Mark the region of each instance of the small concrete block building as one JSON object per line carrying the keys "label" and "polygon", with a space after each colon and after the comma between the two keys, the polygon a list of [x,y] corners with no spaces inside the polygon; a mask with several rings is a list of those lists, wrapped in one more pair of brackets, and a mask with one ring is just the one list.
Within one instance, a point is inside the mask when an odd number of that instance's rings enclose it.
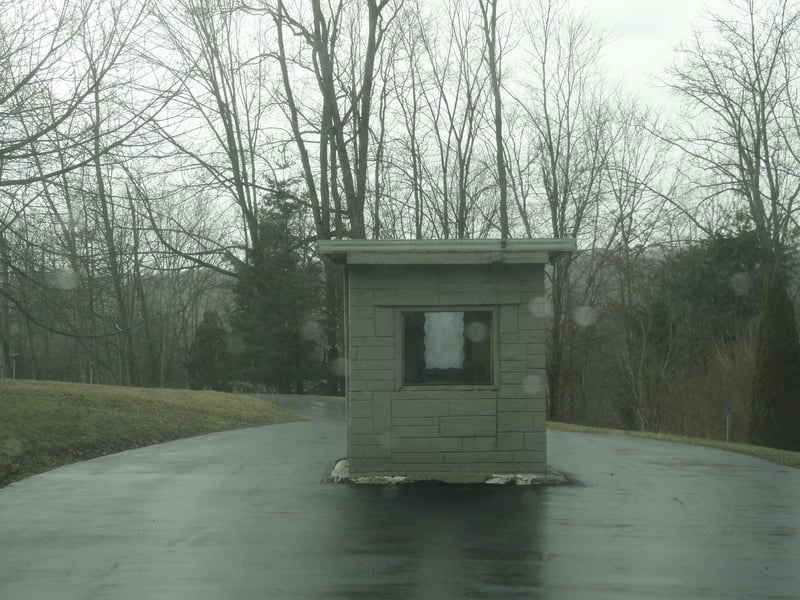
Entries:
{"label": "small concrete block building", "polygon": [[560,253],[575,251],[575,240],[320,241],[319,253],[345,266],[347,389],[347,465],[351,479],[383,477],[463,483],[484,482],[499,475],[547,473],[546,426],[545,326],[544,322],[545,266]]}

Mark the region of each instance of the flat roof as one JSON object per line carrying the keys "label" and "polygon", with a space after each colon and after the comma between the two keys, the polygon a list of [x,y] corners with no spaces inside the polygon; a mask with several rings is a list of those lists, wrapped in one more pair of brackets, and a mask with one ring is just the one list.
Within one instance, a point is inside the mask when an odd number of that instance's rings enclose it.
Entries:
{"label": "flat roof", "polygon": [[561,254],[573,252],[577,249],[576,239],[521,239],[503,240],[497,239],[461,240],[322,240],[317,243],[319,253],[338,263],[347,264],[481,264],[504,263],[548,263]]}

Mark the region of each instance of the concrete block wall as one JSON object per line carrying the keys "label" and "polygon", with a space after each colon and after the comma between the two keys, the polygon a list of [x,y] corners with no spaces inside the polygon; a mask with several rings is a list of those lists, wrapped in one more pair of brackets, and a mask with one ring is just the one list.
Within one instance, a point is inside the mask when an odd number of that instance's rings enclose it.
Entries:
{"label": "concrete block wall", "polygon": [[[517,264],[465,265],[355,265],[348,265],[348,455],[350,470],[354,475],[389,474],[448,481],[481,481],[490,473],[544,473],[546,468],[544,326],[543,312],[544,280],[543,265]],[[401,337],[400,316],[401,310],[447,308],[494,311],[494,383],[490,386],[402,386],[401,376]]]}

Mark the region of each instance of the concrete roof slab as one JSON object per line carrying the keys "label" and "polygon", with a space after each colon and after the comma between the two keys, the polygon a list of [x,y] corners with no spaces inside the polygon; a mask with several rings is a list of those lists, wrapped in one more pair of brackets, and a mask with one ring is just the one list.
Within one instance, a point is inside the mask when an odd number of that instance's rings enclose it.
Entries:
{"label": "concrete roof slab", "polygon": [[350,264],[483,264],[506,263],[543,263],[552,262],[558,255],[575,251],[577,247],[575,239],[516,239],[510,240],[483,239],[479,240],[325,240],[318,242],[318,252],[336,262]]}

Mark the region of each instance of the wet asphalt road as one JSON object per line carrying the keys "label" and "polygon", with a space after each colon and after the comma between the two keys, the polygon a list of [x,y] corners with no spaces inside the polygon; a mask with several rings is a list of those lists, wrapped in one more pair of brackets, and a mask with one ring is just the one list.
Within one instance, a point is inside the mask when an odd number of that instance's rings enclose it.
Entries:
{"label": "wet asphalt road", "polygon": [[614,598],[800,598],[800,471],[717,450],[611,436],[549,432],[550,463],[570,477],[570,485],[545,488],[485,487],[361,487],[320,482],[338,457],[344,454],[345,434],[340,407],[314,403],[300,408],[313,421],[209,435],[128,452],[62,468],[0,489],[0,599],[109,599],[432,598]]}

